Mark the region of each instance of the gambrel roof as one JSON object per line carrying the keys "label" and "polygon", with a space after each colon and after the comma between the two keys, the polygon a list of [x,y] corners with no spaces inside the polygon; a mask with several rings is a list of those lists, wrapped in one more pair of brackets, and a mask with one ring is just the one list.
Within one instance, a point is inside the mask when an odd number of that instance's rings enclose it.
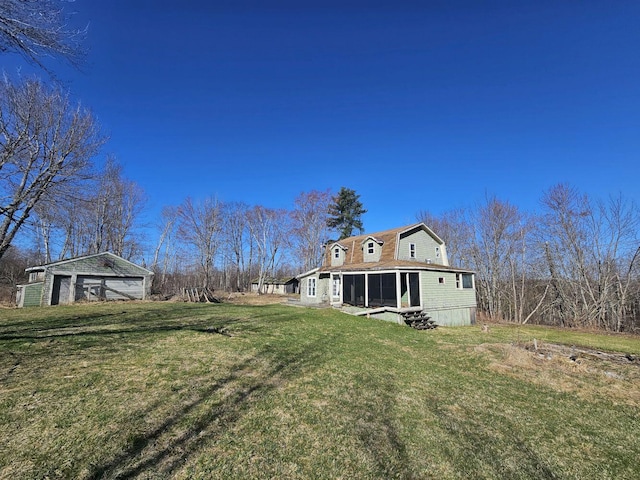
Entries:
{"label": "gambrel roof", "polygon": [[[370,233],[349,237],[333,243],[329,246],[333,247],[338,244],[346,251],[345,261],[342,267],[331,267],[331,270],[343,269],[342,270],[352,269],[351,267],[361,264],[368,269],[372,268],[372,262],[365,262],[363,253],[362,244],[369,239],[376,241],[382,248],[380,259],[377,263],[384,264],[397,263],[398,253],[397,249],[399,240],[402,235],[422,229],[438,243],[444,246],[444,241],[439,237],[428,227],[423,223],[418,223],[412,225],[400,227],[380,232]],[[331,247],[325,252],[324,267],[329,267],[331,264]],[[407,262],[414,266],[421,263],[425,265],[432,265],[424,262]]]}

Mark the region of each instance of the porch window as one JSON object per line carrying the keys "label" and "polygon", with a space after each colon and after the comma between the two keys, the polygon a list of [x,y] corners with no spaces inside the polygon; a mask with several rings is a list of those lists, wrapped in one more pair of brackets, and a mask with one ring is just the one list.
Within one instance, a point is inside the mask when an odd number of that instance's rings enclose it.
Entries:
{"label": "porch window", "polygon": [[308,291],[307,292],[307,296],[310,297],[315,297],[316,295],[316,277],[312,277],[308,279],[307,286]]}
{"label": "porch window", "polygon": [[364,274],[357,274],[353,275],[343,275],[343,283],[342,287],[343,291],[343,302],[350,305],[357,306],[364,306],[365,303],[364,298]]}
{"label": "porch window", "polygon": [[393,272],[386,274],[370,274],[368,278],[368,302],[369,306],[377,307],[378,306],[397,306],[396,280],[396,276]]}
{"label": "porch window", "polygon": [[419,274],[412,272],[408,273],[404,271],[401,275],[401,307],[411,307],[420,306],[420,289]]}

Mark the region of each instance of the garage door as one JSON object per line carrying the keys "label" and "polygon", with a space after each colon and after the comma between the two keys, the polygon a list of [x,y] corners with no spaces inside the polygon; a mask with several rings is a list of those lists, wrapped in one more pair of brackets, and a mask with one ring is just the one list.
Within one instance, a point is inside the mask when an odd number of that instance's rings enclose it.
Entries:
{"label": "garage door", "polygon": [[116,300],[139,299],[143,298],[143,277],[120,277],[116,278],[110,277],[84,276],[78,276],[76,286],[76,300],[82,299],[93,300],[104,298],[108,300]]}

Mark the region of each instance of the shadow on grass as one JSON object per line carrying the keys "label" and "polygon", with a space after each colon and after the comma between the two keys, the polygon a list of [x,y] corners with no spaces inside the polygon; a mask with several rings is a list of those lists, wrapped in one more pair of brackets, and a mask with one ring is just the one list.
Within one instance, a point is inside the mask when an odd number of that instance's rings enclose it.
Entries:
{"label": "shadow on grass", "polygon": [[[74,311],[73,307],[65,309],[62,315],[56,311],[54,315],[45,315],[40,319],[8,324],[0,324],[0,341],[6,345],[12,342],[37,342],[68,338],[85,338],[80,346],[85,348],[93,343],[104,345],[107,336],[119,340],[119,336],[126,335],[133,339],[137,334],[144,335],[168,333],[183,330],[188,330],[206,333],[223,333],[228,336],[233,336],[233,332],[256,333],[262,328],[258,322],[237,316],[233,308],[218,309],[214,306],[208,305],[201,307],[177,307],[161,309],[156,308],[125,310],[110,312],[99,311],[86,313]],[[4,349],[0,343],[0,350]]]}
{"label": "shadow on grass", "polygon": [[[326,351],[335,339],[326,337],[319,340],[289,349],[262,349],[250,358],[235,365],[227,376],[200,391],[187,403],[152,429],[129,439],[128,446],[123,452],[100,466],[95,466],[89,478],[94,479],[112,478],[131,479],[140,475],[164,478],[168,477],[192,458],[198,455],[205,446],[214,443],[225,433],[236,425],[262,398],[310,369],[315,369],[324,362]],[[151,417],[161,405],[157,402],[151,409],[142,413]]]}
{"label": "shadow on grass", "polygon": [[459,473],[480,478],[501,478],[507,480],[521,478],[554,479],[560,478],[546,461],[523,439],[517,433],[519,428],[505,418],[495,419],[480,417],[477,412],[464,411],[460,416],[437,406],[435,410],[438,417],[440,426],[449,437],[450,441],[440,445],[440,450]]}
{"label": "shadow on grass", "polygon": [[397,390],[394,380],[389,376],[376,377],[372,376],[365,376],[362,380],[357,395],[359,401],[354,404],[355,409],[351,411],[351,415],[355,431],[367,456],[375,466],[379,478],[403,478],[407,479],[418,478],[414,475],[411,461],[401,435],[397,431],[394,406],[397,401]]}
{"label": "shadow on grass", "polygon": [[53,332],[64,329],[88,329],[111,325],[148,325],[157,322],[178,322],[198,324],[202,321],[202,317],[212,313],[212,306],[190,307],[179,304],[170,308],[161,308],[169,304],[151,304],[146,308],[142,308],[138,305],[120,304],[117,309],[115,305],[107,305],[108,310],[101,308],[102,304],[95,307],[90,307],[79,305],[67,307],[56,307],[33,309],[29,313],[39,313],[38,318],[26,318],[22,321],[0,322],[0,340],[5,340],[19,338],[35,338],[46,336],[48,332]]}

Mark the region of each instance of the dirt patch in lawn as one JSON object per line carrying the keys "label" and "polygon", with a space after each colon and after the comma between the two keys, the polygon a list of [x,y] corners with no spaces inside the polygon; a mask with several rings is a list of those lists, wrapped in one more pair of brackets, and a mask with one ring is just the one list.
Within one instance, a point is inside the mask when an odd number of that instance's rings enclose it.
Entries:
{"label": "dirt patch in lawn", "polygon": [[489,355],[491,359],[489,366],[491,370],[529,381],[542,386],[569,393],[573,393],[585,399],[595,396],[610,398],[612,401],[640,407],[640,356],[626,353],[606,352],[588,348],[541,342],[528,342],[515,344],[484,344],[477,346],[475,350]]}

